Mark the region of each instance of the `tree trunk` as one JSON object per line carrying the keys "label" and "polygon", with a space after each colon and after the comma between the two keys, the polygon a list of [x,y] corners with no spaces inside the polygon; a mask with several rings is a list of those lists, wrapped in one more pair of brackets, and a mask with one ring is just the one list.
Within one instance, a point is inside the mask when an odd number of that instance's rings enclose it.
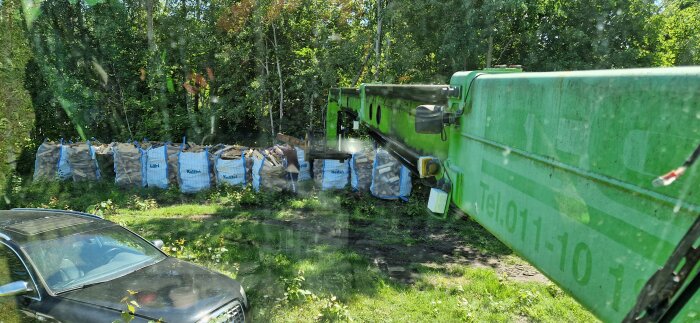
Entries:
{"label": "tree trunk", "polygon": [[[268,104],[267,104],[269,107],[269,111],[268,111],[270,119],[270,128],[271,138],[274,138],[275,134],[273,111],[272,101],[266,100]],[[270,72],[269,71],[268,59],[267,55],[267,51],[265,48],[265,58],[264,65],[262,66],[265,73],[265,80],[267,80],[269,77]],[[266,81],[264,82],[267,83]]]}
{"label": "tree trunk", "polygon": [[[276,67],[279,80],[279,115],[278,128],[278,132],[282,132],[283,108],[284,93],[283,80],[280,64],[279,57],[278,44],[276,34],[276,28],[273,22],[272,26],[275,56],[276,62]],[[273,136],[275,135],[273,132]]]}
{"label": "tree trunk", "polygon": [[147,0],[146,2],[147,16],[147,36],[149,49],[151,52],[155,50],[154,38],[153,25],[153,0]]}
{"label": "tree trunk", "polygon": [[372,54],[372,50],[368,49],[367,55],[365,57],[362,63],[358,72],[354,78],[352,83],[352,87],[355,87],[359,81],[361,77],[370,58]]}
{"label": "tree trunk", "polygon": [[309,101],[309,124],[308,129],[313,129],[313,125],[314,115],[313,116],[314,110],[313,104],[314,102],[314,97],[312,93],[310,100]]}
{"label": "tree trunk", "polygon": [[486,62],[486,68],[490,68],[491,66],[492,61],[493,43],[493,37],[491,34],[488,39],[488,48]]}
{"label": "tree trunk", "polygon": [[379,69],[381,58],[381,45],[382,23],[382,0],[377,0],[377,31],[375,43],[375,62],[374,81],[378,81],[379,75]]}

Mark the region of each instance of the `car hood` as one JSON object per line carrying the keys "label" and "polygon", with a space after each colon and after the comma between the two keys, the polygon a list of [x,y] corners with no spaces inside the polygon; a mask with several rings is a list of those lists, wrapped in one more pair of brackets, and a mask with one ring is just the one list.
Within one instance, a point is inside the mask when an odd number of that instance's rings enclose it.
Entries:
{"label": "car hood", "polygon": [[[119,278],[110,281],[60,295],[61,298],[87,303],[124,312],[127,308],[125,297],[128,301],[135,300],[139,305],[135,311],[135,315],[152,319],[160,319],[167,322],[195,322],[213,311],[237,298],[242,299],[240,292],[240,285],[237,281],[218,273],[213,272],[193,264],[173,258],[167,258],[162,261]],[[136,292],[133,296],[129,291]]]}

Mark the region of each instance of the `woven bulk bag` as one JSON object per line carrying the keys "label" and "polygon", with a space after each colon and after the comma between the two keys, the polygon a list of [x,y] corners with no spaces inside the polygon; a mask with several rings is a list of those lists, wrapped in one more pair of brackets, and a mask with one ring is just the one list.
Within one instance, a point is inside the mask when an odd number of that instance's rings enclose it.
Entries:
{"label": "woven bulk bag", "polygon": [[61,152],[62,146],[60,142],[56,142],[44,141],[37,150],[35,161],[35,165],[33,177],[34,181],[41,180],[56,180],[58,176],[59,163],[61,156]]}
{"label": "woven bulk bag", "polygon": [[61,146],[59,162],[58,167],[58,180],[64,181],[72,179],[72,168],[69,161],[68,156],[68,150],[66,145],[61,140]]}
{"label": "woven bulk bag", "polygon": [[293,190],[294,188],[289,187],[288,175],[283,165],[283,162],[269,150],[262,153],[255,151],[253,153],[252,178],[253,188],[258,192],[262,186],[263,187],[269,190],[278,191],[289,189]]}
{"label": "woven bulk bag", "polygon": [[370,189],[371,194],[382,199],[397,199],[408,200],[412,187],[411,175],[409,169],[404,166],[387,151],[381,148],[377,148],[374,163],[372,175],[372,183]]}
{"label": "woven bulk bag", "polygon": [[320,186],[322,190],[343,189],[348,185],[348,179],[350,174],[349,164],[349,160],[342,161],[326,159],[318,159],[314,161],[314,176],[316,183]]}
{"label": "woven bulk bag", "polygon": [[141,187],[145,185],[143,174],[143,151],[137,144],[129,143],[117,143],[113,145],[115,182],[118,186],[134,186]]}
{"label": "woven bulk bag", "polygon": [[100,176],[102,180],[108,180],[112,181],[115,178],[114,167],[113,149],[112,144],[97,144],[94,142],[92,142],[92,147],[94,151],[95,155],[95,159],[99,168]]}
{"label": "woven bulk bag", "polygon": [[168,167],[168,145],[151,145],[145,152],[145,174],[146,186],[151,187],[155,187],[165,189],[169,186]]}
{"label": "woven bulk bag", "polygon": [[310,164],[309,162],[305,160],[305,151],[299,147],[295,147],[296,153],[297,151],[297,155],[299,166],[299,170],[298,179],[296,180],[300,181],[311,180],[312,178],[310,170]]}
{"label": "woven bulk bag", "polygon": [[216,153],[215,166],[215,172],[217,184],[240,185],[246,185],[247,182],[246,177],[247,173],[246,160],[243,151],[241,147],[228,146]]}
{"label": "woven bulk bag", "polygon": [[371,185],[372,179],[372,174],[375,155],[374,149],[367,148],[352,154],[352,156],[349,162],[351,175],[350,178],[351,187],[356,191],[368,191]]}
{"label": "woven bulk bag", "polygon": [[209,153],[207,149],[193,149],[193,151],[180,151],[178,156],[179,168],[179,183],[181,192],[186,193],[193,193],[210,188],[211,185]]}
{"label": "woven bulk bag", "polygon": [[90,140],[83,143],[77,143],[66,145],[67,155],[71,169],[71,174],[73,181],[77,182],[84,181],[96,181],[100,179],[99,167],[95,158],[95,152],[91,145]]}

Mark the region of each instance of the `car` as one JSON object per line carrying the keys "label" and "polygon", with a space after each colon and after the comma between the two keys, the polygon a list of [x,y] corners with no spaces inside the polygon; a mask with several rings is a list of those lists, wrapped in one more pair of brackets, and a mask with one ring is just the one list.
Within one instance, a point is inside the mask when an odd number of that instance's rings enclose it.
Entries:
{"label": "car", "polygon": [[[0,306],[0,313],[10,305],[24,320],[28,318],[45,322],[108,322],[128,320],[135,322],[159,321],[170,322],[245,322],[245,313],[249,305],[243,288],[238,281],[200,266],[168,256],[161,249],[163,242],[159,240],[150,242],[122,226],[94,215],[79,212],[43,209],[14,209],[0,211]],[[128,315],[130,309],[134,311],[132,317],[122,317]]]}

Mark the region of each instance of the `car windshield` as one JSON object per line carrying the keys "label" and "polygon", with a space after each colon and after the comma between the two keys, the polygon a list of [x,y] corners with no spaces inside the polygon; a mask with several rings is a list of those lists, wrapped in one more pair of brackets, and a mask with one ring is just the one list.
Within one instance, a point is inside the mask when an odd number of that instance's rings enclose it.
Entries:
{"label": "car windshield", "polygon": [[166,257],[154,247],[125,229],[117,226],[65,236],[50,240],[38,240],[29,242],[22,247],[51,292],[58,293],[89,284],[107,281],[117,278],[162,260]]}

